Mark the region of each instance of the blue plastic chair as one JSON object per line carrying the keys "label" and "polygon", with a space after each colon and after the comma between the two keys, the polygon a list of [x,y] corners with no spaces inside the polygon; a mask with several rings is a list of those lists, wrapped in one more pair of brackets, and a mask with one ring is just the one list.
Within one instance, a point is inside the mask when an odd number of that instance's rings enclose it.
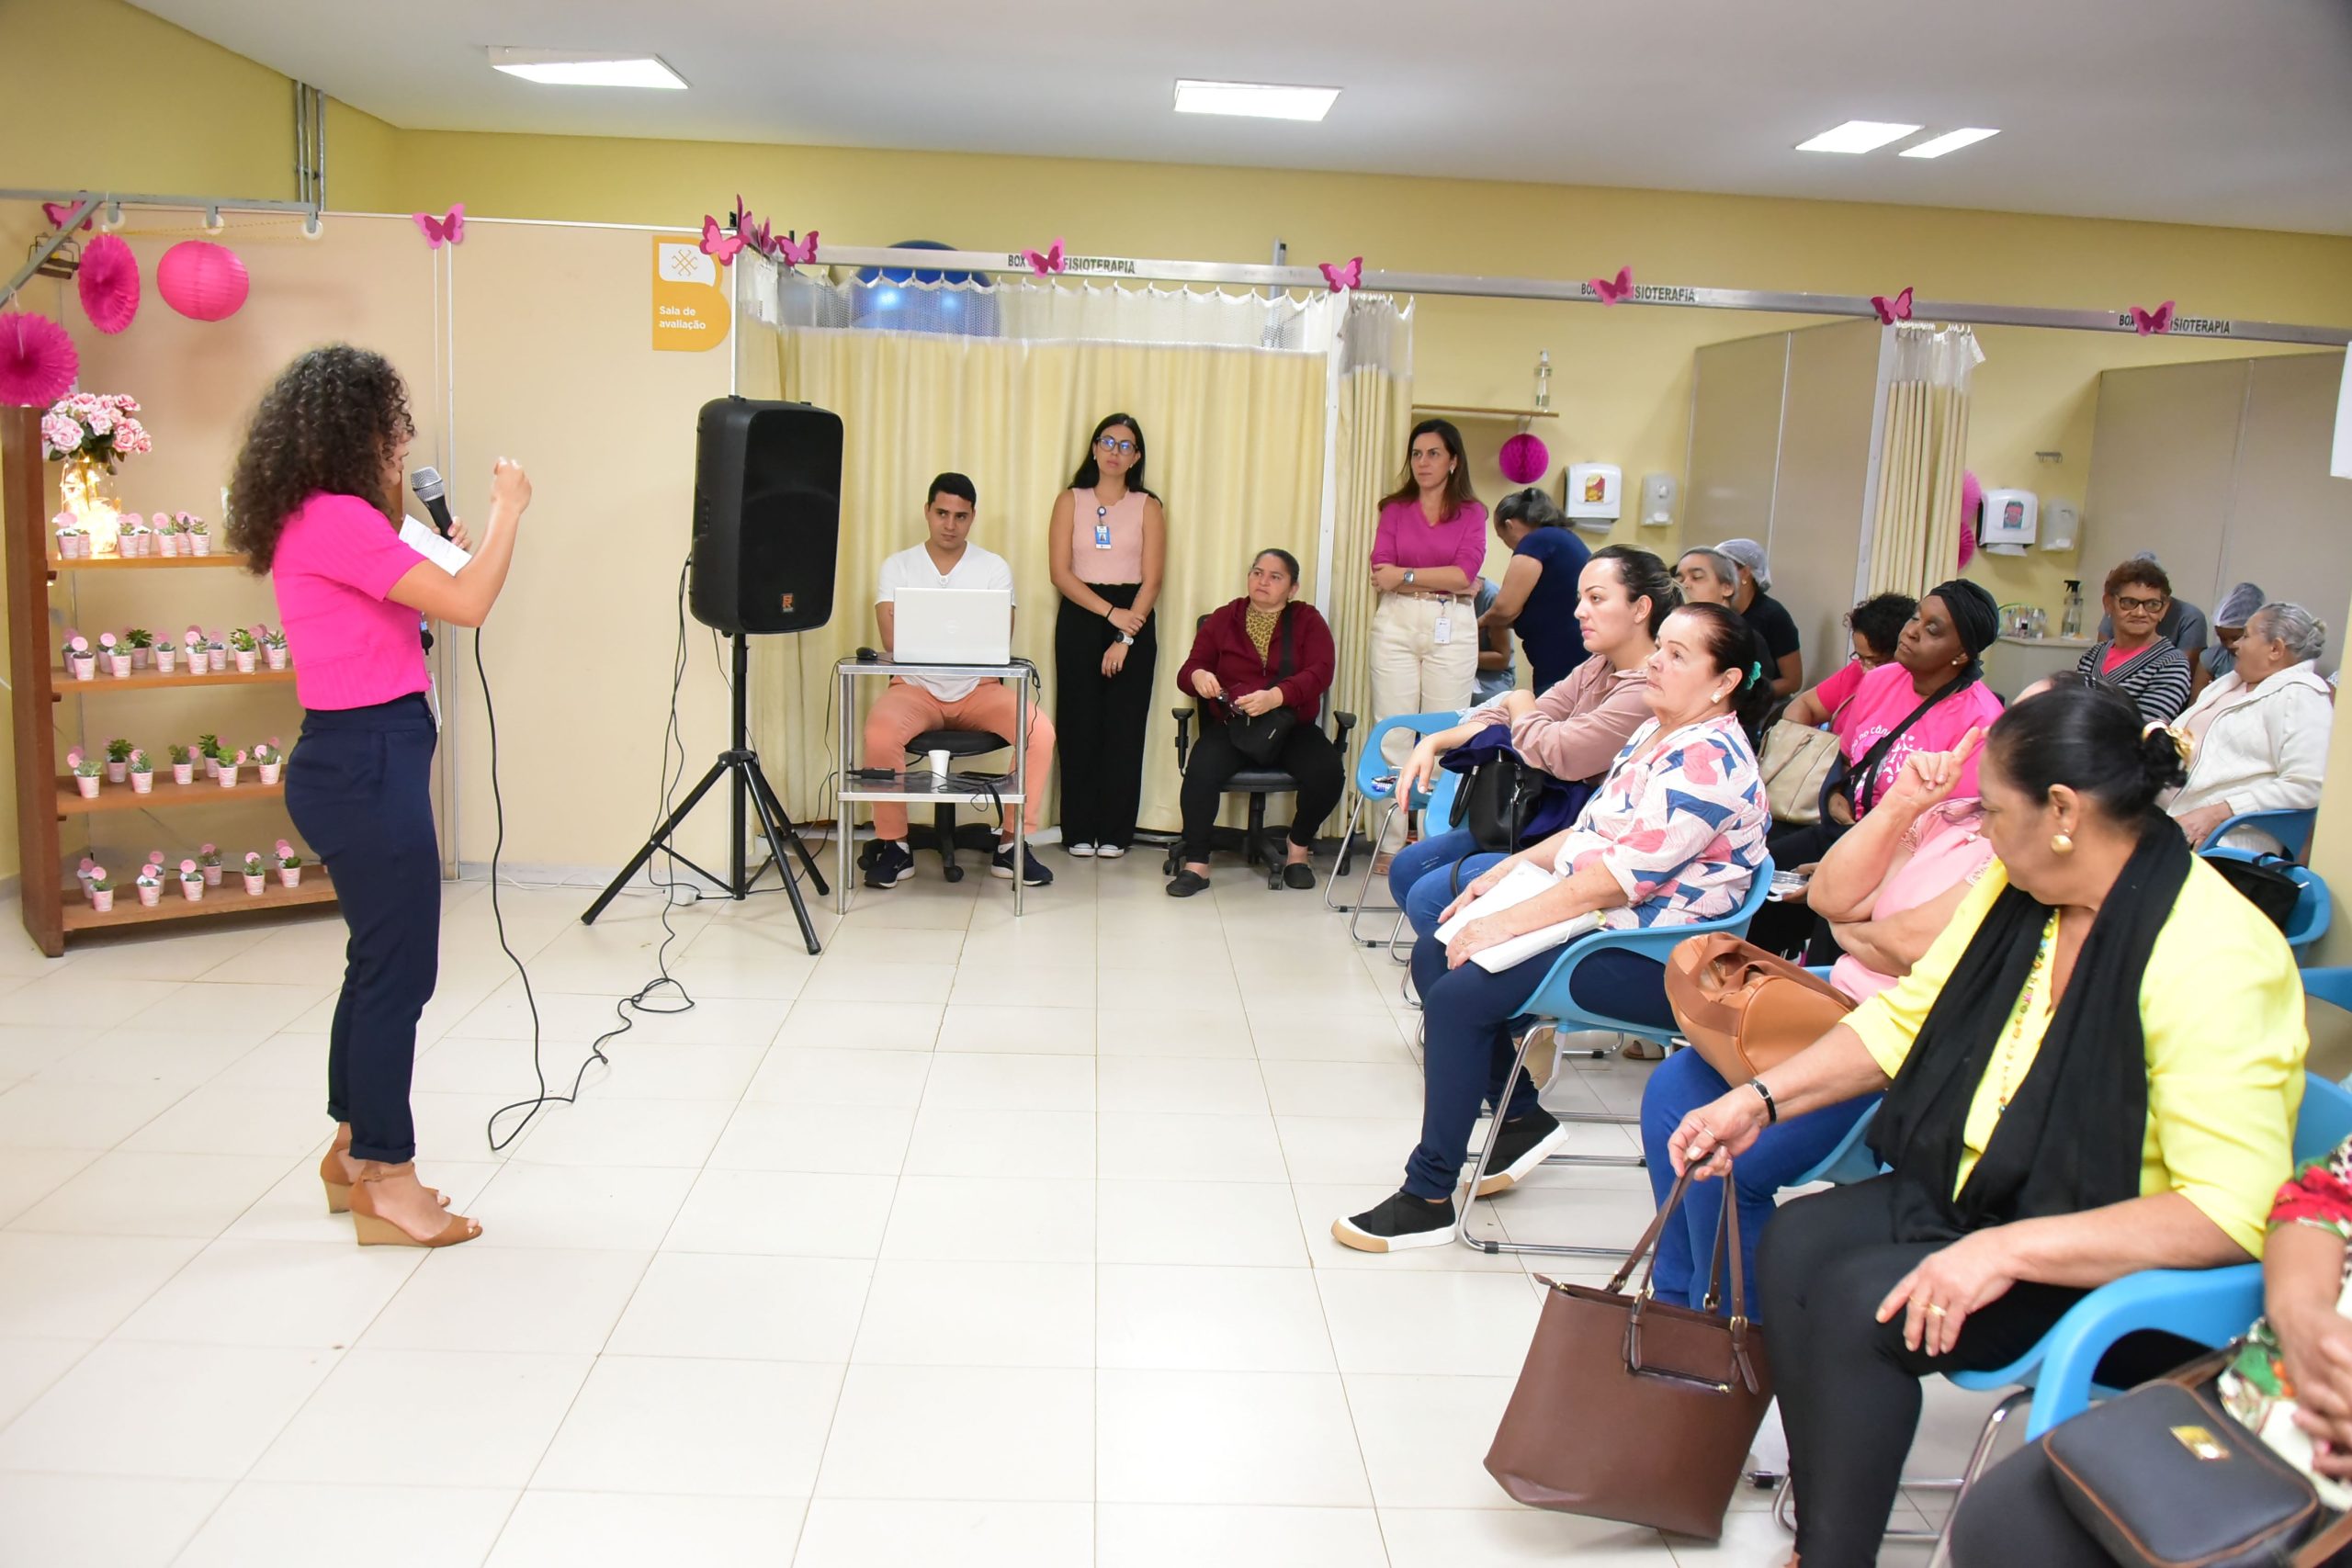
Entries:
{"label": "blue plastic chair", "polygon": [[[1363,945],[1377,945],[1377,939],[1366,943],[1357,929],[1357,915],[1363,911],[1393,911],[1396,906],[1372,903],[1374,877],[1369,868],[1381,840],[1398,809],[1418,810],[1427,806],[1428,793],[1417,791],[1408,802],[1396,799],[1394,784],[1380,782],[1397,770],[1385,760],[1384,744],[1389,735],[1402,730],[1419,738],[1452,728],[1461,722],[1458,710],[1392,716],[1376,722],[1363,739],[1356,760],[1351,798],[1334,873],[1326,885],[1326,908],[1351,914],[1350,935]],[[1357,850],[1356,830],[1361,821],[1368,824],[1369,809],[1374,804],[1385,804],[1377,828],[1373,829],[1363,890],[1353,904],[1337,901],[1338,886],[1348,873]]]}
{"label": "blue plastic chair", "polygon": [[2228,832],[2240,828],[2254,828],[2278,840],[2287,855],[2301,862],[2307,852],[2316,822],[2316,810],[2306,808],[2278,808],[2237,814],[2224,820],[2208,841],[2219,847]]}
{"label": "blue plastic chair", "polygon": [[[1442,769],[1433,782],[1422,807],[1425,824],[1450,821],[1454,803],[1464,781],[1464,775]],[[1405,911],[1400,908],[1386,943],[1392,959],[1400,964],[1410,964],[1410,943]],[[1399,979],[1400,998],[1408,1008],[1419,1010],[1419,998],[1412,993],[1409,972]]]}
{"label": "blue plastic chair", "polygon": [[[2305,962],[2311,950],[2329,929],[2331,915],[2328,889],[2323,878],[2301,865],[2287,865],[2277,868],[2298,884],[2301,892],[2283,932],[2300,964]],[[2221,847],[2199,852],[2208,860],[2256,861],[2259,857],[2249,852]]]}
{"label": "blue plastic chair", "polygon": [[[1693,937],[1722,933],[1744,936],[1769,894],[1774,867],[1769,854],[1756,870],[1747,897],[1732,914],[1714,920],[1620,931],[1605,929],[1568,943],[1521,1009],[1523,1015],[1564,1032],[1590,1030],[1638,1035],[1655,1034],[1657,1026],[1586,1010],[1572,998],[1569,981],[1578,966],[1600,952],[1626,952],[1666,964],[1676,945]],[[1469,1223],[1501,1122],[1498,1115],[1492,1122],[1475,1166],[1458,1231],[1462,1244],[1482,1252],[1623,1258],[1627,1248],[1487,1240],[1472,1237]],[[1639,1118],[1601,1112],[1555,1112],[1561,1122],[1637,1126]],[[1532,1026],[1521,1037],[1519,1052],[1501,1092],[1506,1102],[1519,1075],[1524,1071],[1530,1043],[1537,1031]],[[1584,1163],[1594,1156],[1553,1156],[1562,1163]]]}

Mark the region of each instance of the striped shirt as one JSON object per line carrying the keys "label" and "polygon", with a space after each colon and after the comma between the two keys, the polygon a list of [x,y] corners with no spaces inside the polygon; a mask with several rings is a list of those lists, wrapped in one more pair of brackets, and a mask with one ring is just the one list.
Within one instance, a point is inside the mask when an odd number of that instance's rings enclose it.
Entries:
{"label": "striped shirt", "polygon": [[2110,670],[2108,665],[2114,648],[2111,640],[2102,641],[2083,655],[2076,665],[2080,674],[2101,677],[2120,689],[2135,704],[2146,722],[2169,724],[2188,705],[2193,678],[2187,659],[2174,644],[2159,637]]}

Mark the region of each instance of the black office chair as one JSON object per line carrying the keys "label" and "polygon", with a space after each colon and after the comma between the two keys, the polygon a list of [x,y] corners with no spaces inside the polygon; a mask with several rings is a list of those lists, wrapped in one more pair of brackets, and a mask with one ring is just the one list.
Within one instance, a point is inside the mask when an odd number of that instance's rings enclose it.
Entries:
{"label": "black office chair", "polygon": [[[933,824],[929,829],[910,826],[908,840],[909,851],[935,850],[942,860],[944,878],[950,883],[961,881],[965,872],[957,863],[958,850],[971,850],[987,856],[996,852],[1002,824],[1001,818],[994,829],[984,823],[957,824],[956,802],[933,802]],[[953,761],[1007,750],[1011,742],[992,733],[968,730],[942,730],[921,733],[907,742],[911,773],[928,771],[928,753],[938,749],[948,752]],[[857,863],[861,870],[869,865],[880,848],[878,840],[870,840],[858,851]]]}
{"label": "black office chair", "polygon": [[[1249,795],[1249,818],[1242,846],[1246,864],[1264,864],[1270,889],[1281,887],[1287,843],[1270,835],[1265,825],[1267,795],[1297,791],[1296,779],[1280,768],[1247,765],[1227,781],[1222,793]],[[1187,764],[1192,743],[1191,728],[1200,708],[1197,697],[1191,705],[1172,709],[1176,724],[1175,744],[1181,774]],[[1332,724],[1332,738],[1344,760],[1350,733],[1358,721],[1352,713],[1336,712],[1328,715]],[[1163,874],[1173,876],[1183,862],[1182,842],[1170,847],[1163,865]],[[1196,631],[1208,618],[1205,615],[1196,618]]]}

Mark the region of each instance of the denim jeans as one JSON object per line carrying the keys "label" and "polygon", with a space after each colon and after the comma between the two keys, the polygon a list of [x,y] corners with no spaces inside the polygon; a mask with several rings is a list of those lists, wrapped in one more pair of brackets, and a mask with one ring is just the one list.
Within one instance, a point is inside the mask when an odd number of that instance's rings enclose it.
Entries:
{"label": "denim jeans", "polygon": [[1395,903],[1405,911],[1408,925],[1418,937],[1433,933],[1448,903],[1476,875],[1509,857],[1501,853],[1478,851],[1473,835],[1466,829],[1453,829],[1418,840],[1394,852],[1387,878]]}

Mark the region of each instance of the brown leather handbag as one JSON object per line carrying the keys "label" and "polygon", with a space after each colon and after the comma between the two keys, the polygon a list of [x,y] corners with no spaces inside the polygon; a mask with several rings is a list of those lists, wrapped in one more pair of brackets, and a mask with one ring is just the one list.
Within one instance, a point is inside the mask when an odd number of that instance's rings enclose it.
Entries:
{"label": "brown leather handbag", "polygon": [[1729,1084],[1739,1085],[1793,1055],[1838,1023],[1856,1004],[1825,981],[1793,964],[1734,935],[1719,933],[1688,938],[1671,952],[1665,979],[1666,997],[1682,1032],[1705,1061]]}
{"label": "brown leather handbag", "polygon": [[[1528,1506],[1634,1524],[1713,1540],[1721,1536],[1723,1518],[1773,1390],[1761,1329],[1747,1320],[1736,1202],[1725,1201],[1710,1270],[1706,1312],[1655,1301],[1647,1269],[1637,1295],[1623,1290],[1683,1199],[1691,1179],[1686,1173],[1605,1291],[1543,1279],[1549,1287],[1534,1338],[1485,1466],[1513,1499]],[[1713,1313],[1717,1280],[1728,1274],[1733,1316]]]}

